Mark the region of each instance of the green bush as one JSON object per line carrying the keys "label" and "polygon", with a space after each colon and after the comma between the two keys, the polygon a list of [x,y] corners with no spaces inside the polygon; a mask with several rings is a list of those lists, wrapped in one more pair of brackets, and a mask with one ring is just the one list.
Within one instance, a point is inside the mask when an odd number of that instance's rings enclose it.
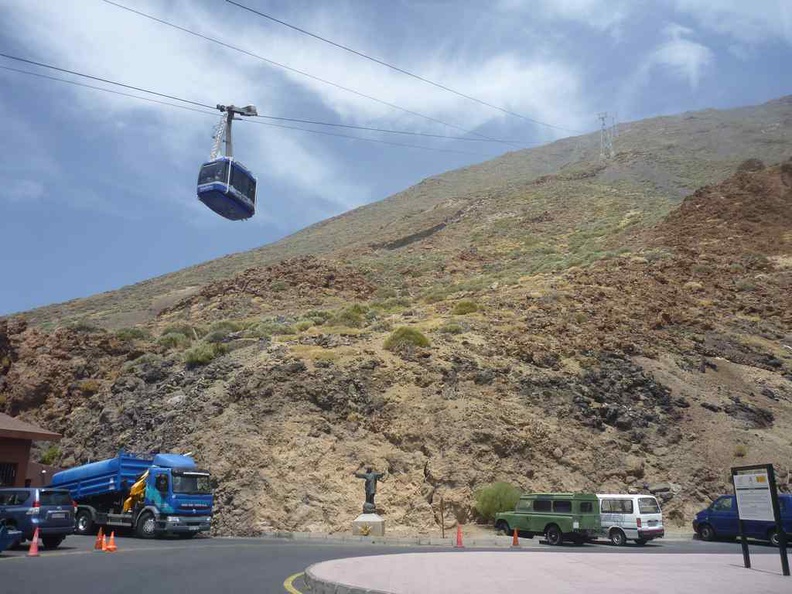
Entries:
{"label": "green bush", "polygon": [[100,327],[86,320],[78,320],[69,325],[68,328],[74,331],[79,332],[84,332],[88,333],[97,332],[103,330]]}
{"label": "green bush", "polygon": [[267,338],[274,335],[296,334],[295,328],[291,325],[286,323],[273,321],[274,320],[265,320],[254,325],[244,332],[244,336],[250,338]]}
{"label": "green bush", "polygon": [[320,310],[312,310],[303,316],[305,319],[313,321],[315,325],[322,325],[334,316],[331,312]]}
{"label": "green bush", "polygon": [[445,300],[448,294],[447,290],[443,289],[436,289],[427,293],[422,297],[425,302],[430,304],[439,302]]}
{"label": "green bush", "polygon": [[218,344],[213,344],[201,343],[185,351],[183,358],[184,362],[189,366],[198,366],[207,364],[217,357],[226,352],[225,346]]}
{"label": "green bush", "polygon": [[151,336],[147,329],[140,328],[136,328],[123,328],[116,331],[115,336],[122,341],[145,340],[149,339]]}
{"label": "green bush", "polygon": [[41,464],[48,465],[54,464],[61,454],[59,447],[55,445],[50,445],[41,455],[39,460]]}
{"label": "green bush", "polygon": [[220,343],[224,341],[228,337],[228,333],[219,329],[214,331],[210,331],[203,339],[206,343]]}
{"label": "green bush", "polygon": [[345,309],[339,312],[330,319],[328,323],[334,326],[341,326],[353,328],[359,328],[363,326],[364,320],[363,313],[357,305]]}
{"label": "green bush", "polygon": [[158,338],[157,343],[161,346],[168,348],[183,348],[187,346],[191,343],[191,338],[184,334],[175,332],[168,332]]}
{"label": "green bush", "polygon": [[189,338],[189,339],[200,338],[206,334],[206,330],[198,326],[194,326],[184,323],[175,323],[167,326],[162,330],[161,335],[172,334],[181,334]]}
{"label": "green bush", "polygon": [[311,320],[301,320],[296,323],[294,327],[298,332],[302,332],[314,326],[314,322]]}
{"label": "green bush", "polygon": [[448,323],[441,326],[438,330],[439,332],[447,334],[460,334],[465,332],[463,326],[457,323]]}
{"label": "green bush", "polygon": [[227,335],[231,333],[240,331],[246,328],[248,324],[244,322],[236,320],[221,320],[211,324],[208,329],[208,333],[217,332],[221,332]]}
{"label": "green bush", "polygon": [[385,349],[393,351],[397,351],[404,348],[419,347],[428,347],[430,343],[426,336],[417,329],[408,327],[399,327],[387,338],[384,344]]}
{"label": "green bush", "polygon": [[470,300],[462,300],[457,303],[454,307],[452,313],[456,315],[465,315],[471,313],[477,312],[479,309],[478,305],[474,302]]}
{"label": "green bush", "polygon": [[485,520],[492,521],[496,513],[513,510],[521,494],[519,489],[510,483],[504,482],[496,482],[480,489],[475,494],[475,508],[479,515]]}
{"label": "green bush", "polygon": [[746,456],[748,450],[746,445],[742,444],[739,444],[735,446],[734,451],[734,456],[738,458],[742,458]]}

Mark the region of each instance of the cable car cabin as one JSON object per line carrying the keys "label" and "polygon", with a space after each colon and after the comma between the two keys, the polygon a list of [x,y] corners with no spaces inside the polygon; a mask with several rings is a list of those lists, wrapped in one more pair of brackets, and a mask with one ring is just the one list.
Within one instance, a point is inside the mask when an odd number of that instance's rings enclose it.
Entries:
{"label": "cable car cabin", "polygon": [[198,198],[207,206],[216,213],[230,220],[243,220],[252,217],[255,211],[256,187],[256,179],[248,169],[232,158],[223,156],[203,164],[199,173],[197,189]]}

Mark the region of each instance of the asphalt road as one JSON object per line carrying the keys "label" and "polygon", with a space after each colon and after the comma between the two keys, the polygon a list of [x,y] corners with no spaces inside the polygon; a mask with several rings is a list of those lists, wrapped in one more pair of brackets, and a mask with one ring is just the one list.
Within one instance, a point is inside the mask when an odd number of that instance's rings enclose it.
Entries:
{"label": "asphalt road", "polygon": [[[188,591],[192,594],[281,593],[287,592],[283,582],[315,562],[344,557],[453,550],[439,547],[427,547],[325,543],[271,539],[201,538],[190,541],[172,540],[144,541],[129,537],[117,538],[118,552],[112,554],[93,551],[94,537],[70,536],[57,551],[42,551],[39,558],[27,558],[24,548],[0,554],[0,591],[18,594],[34,593],[83,594],[96,591],[105,594],[153,594]],[[732,542],[668,541],[638,546],[615,547],[609,544],[550,547],[533,538],[522,550],[499,549],[508,554],[529,554],[533,551],[586,552],[593,554],[623,553],[646,554],[679,553],[710,553],[740,554],[740,544]],[[755,544],[751,546],[752,554],[778,554],[778,550],[768,545]],[[293,579],[294,591],[306,592],[299,576]]]}

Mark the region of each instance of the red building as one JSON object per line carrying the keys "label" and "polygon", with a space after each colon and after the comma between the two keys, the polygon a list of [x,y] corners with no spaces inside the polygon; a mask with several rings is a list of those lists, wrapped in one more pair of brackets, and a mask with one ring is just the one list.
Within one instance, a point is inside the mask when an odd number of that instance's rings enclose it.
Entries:
{"label": "red building", "polygon": [[33,441],[58,441],[62,436],[0,412],[0,487],[13,486],[23,487],[29,478],[31,486],[40,486],[48,483],[48,478],[41,471],[49,468],[29,461],[31,446]]}

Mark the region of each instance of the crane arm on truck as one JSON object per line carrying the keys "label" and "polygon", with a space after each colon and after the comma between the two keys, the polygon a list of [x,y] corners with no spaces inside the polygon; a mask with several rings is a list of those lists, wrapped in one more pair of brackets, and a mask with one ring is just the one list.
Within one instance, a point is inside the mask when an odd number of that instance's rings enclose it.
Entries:
{"label": "crane arm on truck", "polygon": [[124,501],[123,508],[124,513],[132,511],[137,503],[142,502],[145,496],[146,484],[149,474],[148,470],[131,486],[129,497]]}

